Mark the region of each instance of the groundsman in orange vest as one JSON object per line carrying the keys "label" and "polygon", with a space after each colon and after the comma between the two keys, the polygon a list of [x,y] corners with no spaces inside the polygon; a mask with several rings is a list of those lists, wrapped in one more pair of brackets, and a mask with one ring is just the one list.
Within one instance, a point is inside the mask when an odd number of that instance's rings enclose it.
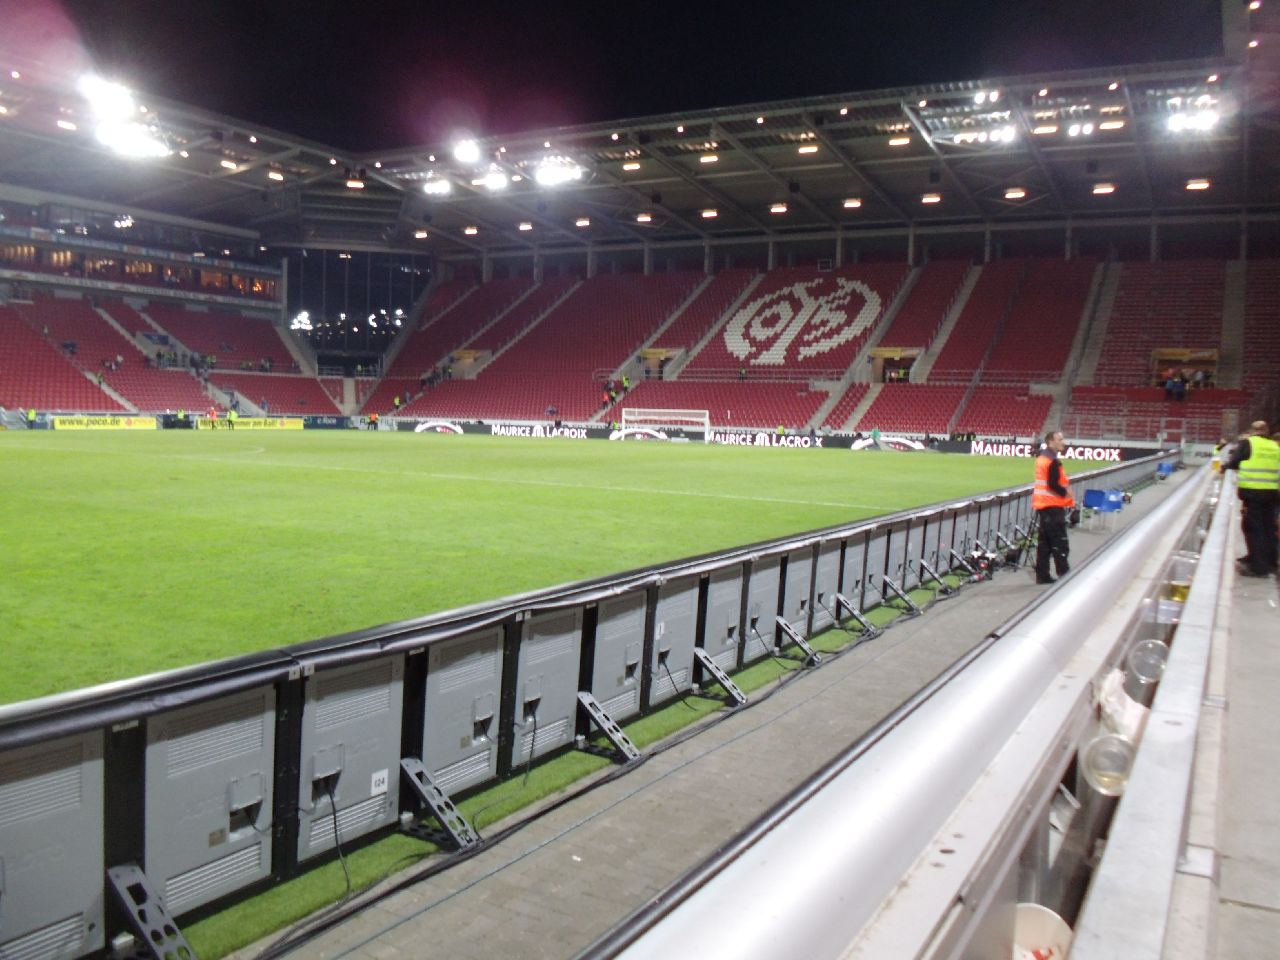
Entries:
{"label": "groundsman in orange vest", "polygon": [[1058,457],[1068,446],[1060,430],[1046,433],[1044,445],[1036,459],[1032,504],[1039,518],[1039,532],[1035,568],[1037,583],[1046,584],[1055,582],[1050,573],[1050,557],[1053,561],[1058,578],[1069,571],[1069,545],[1067,533],[1067,513],[1075,504],[1068,477]]}

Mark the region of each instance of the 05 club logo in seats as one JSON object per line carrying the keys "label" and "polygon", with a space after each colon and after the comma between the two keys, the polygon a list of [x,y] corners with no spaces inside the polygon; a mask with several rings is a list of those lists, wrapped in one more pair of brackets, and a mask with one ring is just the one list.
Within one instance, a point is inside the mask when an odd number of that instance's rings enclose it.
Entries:
{"label": "05 club logo in seats", "polygon": [[880,312],[882,302],[879,294],[860,280],[832,276],[799,282],[751,301],[736,312],[725,328],[724,343],[730,354],[749,365],[771,367],[801,362],[828,353],[853,340],[868,329]]}

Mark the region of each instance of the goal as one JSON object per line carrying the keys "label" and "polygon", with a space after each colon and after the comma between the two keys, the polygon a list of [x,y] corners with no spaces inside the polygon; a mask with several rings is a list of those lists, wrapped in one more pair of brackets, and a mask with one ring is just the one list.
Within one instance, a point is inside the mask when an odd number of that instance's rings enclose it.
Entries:
{"label": "goal", "polygon": [[621,412],[621,424],[623,429],[679,430],[688,432],[701,431],[703,442],[711,442],[711,425],[708,410],[644,408],[628,408],[624,407]]}

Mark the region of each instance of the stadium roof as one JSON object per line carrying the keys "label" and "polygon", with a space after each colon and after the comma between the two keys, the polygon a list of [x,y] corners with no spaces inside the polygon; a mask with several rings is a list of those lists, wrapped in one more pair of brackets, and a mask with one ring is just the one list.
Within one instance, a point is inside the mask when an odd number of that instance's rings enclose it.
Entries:
{"label": "stadium roof", "polygon": [[[137,107],[141,121],[172,153],[146,162],[118,157],[96,140],[74,81],[27,67],[0,79],[0,199],[81,199],[87,204],[136,216],[150,212],[253,232],[268,244],[429,250],[441,256],[512,255],[655,245],[697,245],[905,231],[943,225],[1002,228],[1030,224],[1191,215],[1270,216],[1280,212],[1280,146],[1269,101],[1259,110],[1255,66],[1227,60],[1200,60],[925,85],[704,110],[477,139],[475,161],[458,160],[450,143],[353,156],[282,132],[143,94]],[[564,179],[558,186],[539,183],[539,167]],[[447,184],[448,194],[428,195],[423,186]]]}

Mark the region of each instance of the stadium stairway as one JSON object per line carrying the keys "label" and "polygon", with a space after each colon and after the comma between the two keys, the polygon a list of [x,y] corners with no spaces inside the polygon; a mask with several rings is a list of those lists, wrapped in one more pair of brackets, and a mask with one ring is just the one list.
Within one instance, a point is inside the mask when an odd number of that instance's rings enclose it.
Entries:
{"label": "stadium stairway", "polygon": [[882,383],[875,383],[870,386],[866,394],[841,424],[832,425],[837,429],[847,431],[852,430],[854,425],[858,423],[875,402],[886,385]]}
{"label": "stadium stairway", "polygon": [[[487,359],[478,363],[472,370],[472,376],[477,377],[495,361],[523,339],[581,287],[584,281],[580,278],[568,285],[560,295],[556,297],[508,340],[491,353]],[[496,325],[500,319],[510,316],[514,308],[529,299],[529,295],[538,290],[543,284],[536,284],[527,294],[505,311],[483,330],[478,332],[473,340],[477,339]]]}
{"label": "stadium stairway", "polygon": [[897,319],[903,307],[922,276],[923,267],[912,267],[909,271],[892,300],[875,327],[871,332],[860,351],[856,354],[840,383],[840,387],[845,387],[854,382],[870,383],[871,379],[868,362],[871,350],[878,346]]}
{"label": "stadium stairway", "polygon": [[1219,387],[1231,389],[1239,388],[1243,381],[1243,364],[1245,341],[1244,333],[1247,271],[1247,261],[1233,260],[1226,263],[1226,279],[1223,302],[1223,317],[1216,380]]}
{"label": "stadium stairway", "polygon": [[939,355],[945,346],[960,317],[983,270],[982,265],[975,265],[970,268],[963,281],[940,328],[926,351],[914,365],[911,373],[913,382],[927,382],[928,377]]}
{"label": "stadium stairway", "polygon": [[[671,328],[702,295],[715,279],[714,275],[706,275],[689,294],[659,325],[640,345],[637,350],[629,354],[626,360],[609,374],[609,379],[619,379],[626,375],[638,382],[644,378],[643,365],[635,363],[635,354],[651,346]],[[598,420],[600,413],[593,420]]]}
{"label": "stadium stairway", "polygon": [[1121,270],[1119,263],[1106,263],[1101,266],[1103,273],[1093,312],[1084,334],[1080,360],[1073,374],[1068,377],[1068,393],[1070,385],[1091,385],[1094,380],[1099,359],[1106,344],[1106,336],[1118,290]]}
{"label": "stadium stairway", "polygon": [[766,275],[758,272],[747,284],[700,339],[682,356],[668,366],[665,379],[677,379],[682,371],[701,350],[717,335],[732,316],[753,294]]}

